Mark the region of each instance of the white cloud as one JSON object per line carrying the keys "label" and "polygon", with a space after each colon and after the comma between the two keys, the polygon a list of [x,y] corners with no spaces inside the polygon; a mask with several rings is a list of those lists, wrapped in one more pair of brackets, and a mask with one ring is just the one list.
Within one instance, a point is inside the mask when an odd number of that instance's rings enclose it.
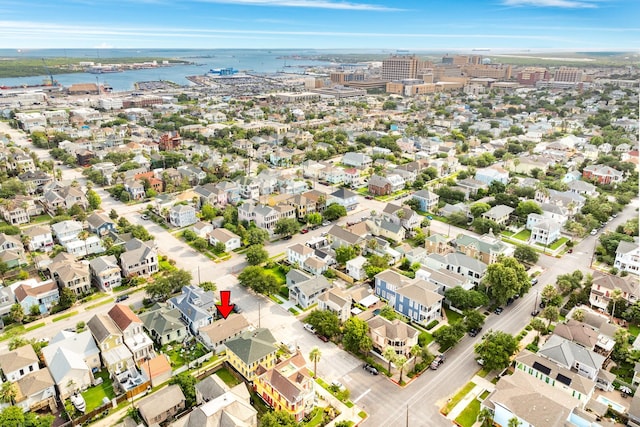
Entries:
{"label": "white cloud", "polygon": [[507,6],[520,6],[543,7],[570,8],[574,9],[581,8],[597,8],[598,6],[595,1],[589,0],[503,0],[502,3]]}
{"label": "white cloud", "polygon": [[306,8],[363,11],[399,11],[404,9],[364,3],[359,3],[330,0],[196,0],[209,3],[230,4],[252,6],[266,6],[285,7]]}

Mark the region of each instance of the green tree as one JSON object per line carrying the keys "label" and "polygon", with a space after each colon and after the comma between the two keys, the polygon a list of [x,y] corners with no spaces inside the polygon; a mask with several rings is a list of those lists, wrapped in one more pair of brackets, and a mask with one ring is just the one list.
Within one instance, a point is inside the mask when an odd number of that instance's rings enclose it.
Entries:
{"label": "green tree", "polygon": [[218,216],[218,212],[217,209],[210,205],[206,204],[202,206],[201,211],[202,219],[206,221],[210,221],[214,219]]}
{"label": "green tree", "polygon": [[418,356],[420,356],[421,355],[423,350],[421,346],[417,344],[411,347],[410,352],[410,353],[413,359],[413,365],[412,370],[415,370],[416,363]]}
{"label": "green tree", "polygon": [[10,309],[9,316],[13,322],[17,323],[21,323],[24,319],[25,315],[24,310],[21,304],[17,303],[16,303],[12,305]]}
{"label": "green tree", "polygon": [[238,277],[238,281],[242,286],[249,287],[256,292],[268,295],[278,292],[279,287],[278,283],[274,275],[258,266],[249,266],[240,273]]}
{"label": "green tree", "polygon": [[503,228],[499,224],[492,220],[483,218],[477,218],[472,222],[472,226],[475,231],[480,234],[486,234],[490,232],[490,231],[496,233]]}
{"label": "green tree", "polygon": [[393,320],[399,318],[398,314],[393,307],[389,306],[390,305],[386,305],[380,309],[379,315],[389,320]]}
{"label": "green tree", "polygon": [[193,278],[191,273],[185,270],[181,269],[177,269],[170,272],[165,276],[168,281],[171,288],[171,292],[176,292],[180,290],[185,286],[190,285]]}
{"label": "green tree", "polygon": [[318,225],[322,223],[323,219],[321,214],[316,212],[312,213],[310,213],[306,215],[305,219],[306,223],[313,225]]}
{"label": "green tree", "polygon": [[345,265],[347,261],[348,261],[354,258],[358,255],[358,250],[353,246],[341,246],[335,249],[336,257],[336,261],[341,265]]}
{"label": "green tree", "polygon": [[170,384],[177,384],[180,388],[184,394],[185,398],[186,407],[191,407],[195,405],[196,401],[196,393],[195,388],[196,380],[194,376],[187,372],[179,374],[175,376],[170,380]]}
{"label": "green tree", "polygon": [[405,355],[399,354],[401,355],[397,355],[394,362],[397,368],[400,370],[399,375],[399,383],[402,384],[403,382],[403,375],[404,369],[406,366],[408,360],[407,359]]}
{"label": "green tree", "polygon": [[285,411],[269,411],[262,415],[260,422],[260,427],[296,427],[299,425],[293,415]]}
{"label": "green tree", "polygon": [[77,298],[76,294],[70,289],[65,287],[60,290],[60,297],[58,302],[58,306],[63,310],[69,308],[76,302]]}
{"label": "green tree", "polygon": [[388,346],[384,348],[382,355],[382,357],[388,361],[388,372],[391,373],[391,366],[392,362],[396,359],[397,354],[394,348],[390,346]]}
{"label": "green tree", "polygon": [[347,215],[347,212],[345,207],[336,203],[331,203],[325,210],[322,214],[323,218],[328,221],[334,221],[338,219]]}
{"label": "green tree", "polygon": [[319,362],[321,358],[322,354],[320,350],[317,346],[314,346],[310,352],[309,355],[309,360],[314,363],[314,378],[318,377],[317,376],[317,362]]}
{"label": "green tree", "polygon": [[0,424],[4,427],[25,427],[25,415],[21,407],[11,405],[11,406],[7,407],[0,412]]}
{"label": "green tree", "polygon": [[514,416],[508,420],[508,427],[518,427],[522,425],[522,424],[517,417]]}
{"label": "green tree", "polygon": [[368,277],[372,278],[379,273],[389,268],[389,259],[388,255],[382,256],[374,254],[369,257],[367,261],[364,265],[364,269]]}
{"label": "green tree", "polygon": [[445,296],[451,303],[451,305],[461,310],[473,309],[488,304],[488,298],[484,293],[474,290],[467,290],[459,286],[445,290]]}
{"label": "green tree", "polygon": [[541,293],[541,298],[545,305],[561,306],[562,302],[562,296],[558,292],[557,288],[553,285],[548,284],[544,287]]}
{"label": "green tree", "polygon": [[0,401],[13,405],[15,403],[15,399],[17,395],[17,385],[12,382],[7,381],[2,384],[0,391]]}
{"label": "green tree", "polygon": [[182,235],[186,242],[192,242],[194,241],[198,238],[198,234],[194,231],[190,229],[187,229],[183,231]]}
{"label": "green tree", "polygon": [[246,241],[247,245],[263,245],[269,238],[269,233],[267,230],[255,227],[249,229],[246,234]]}
{"label": "green tree", "polygon": [[116,210],[115,209],[111,209],[109,213],[109,218],[114,221],[118,219],[119,216]]}
{"label": "green tree", "polygon": [[542,319],[541,319],[537,317],[533,319],[532,319],[530,323],[531,327],[538,332],[538,337],[542,333],[547,331],[547,326]]}
{"label": "green tree", "polygon": [[96,210],[100,208],[101,204],[101,199],[97,192],[91,189],[87,191],[86,195],[89,206],[91,210]]}
{"label": "green tree", "polygon": [[366,322],[356,317],[351,317],[344,323],[344,333],[342,342],[346,350],[356,353],[365,354],[371,350],[372,346],[372,341],[369,335],[369,327]]}
{"label": "green tree", "polygon": [[520,201],[517,206],[514,213],[518,216],[521,221],[525,221],[530,213],[542,214],[542,210],[538,204],[534,201],[529,200],[525,201]]}
{"label": "green tree", "polygon": [[518,347],[517,340],[511,335],[501,331],[490,331],[483,336],[480,343],[476,344],[475,348],[475,352],[479,358],[483,359],[484,363],[484,368],[489,371],[497,370],[499,371],[505,368],[509,365],[511,356],[517,351]]}
{"label": "green tree", "polygon": [[222,242],[219,241],[214,244],[212,249],[214,253],[219,254],[221,254],[225,252],[226,250],[226,245]]}
{"label": "green tree", "polygon": [[476,202],[470,206],[469,210],[475,219],[476,218],[480,217],[481,215],[491,209],[491,207],[488,203],[480,202]]}
{"label": "green tree", "polygon": [[493,417],[493,413],[490,409],[486,408],[484,408],[479,411],[477,418],[477,421],[481,422],[481,426],[479,427],[493,427],[494,425]]}
{"label": "green tree", "polygon": [[518,245],[515,250],[513,257],[521,263],[534,264],[538,261],[539,255],[537,251],[530,247],[525,245]]}
{"label": "green tree", "polygon": [[328,310],[314,310],[306,317],[305,322],[311,324],[319,334],[331,338],[337,336],[340,332],[340,320],[338,316],[335,312]]}
{"label": "green tree", "polygon": [[294,218],[282,218],[276,222],[274,229],[275,234],[286,236],[290,236],[299,232],[301,227],[299,222]]}
{"label": "green tree", "polygon": [[170,281],[165,277],[160,277],[152,282],[148,283],[145,287],[145,291],[147,295],[151,298],[155,300],[161,300],[163,301],[169,298],[172,293],[172,287]]}
{"label": "green tree", "polygon": [[269,255],[262,245],[255,244],[249,247],[245,254],[246,260],[249,265],[253,266],[261,264],[265,262],[269,259]]}
{"label": "green tree", "polygon": [[199,286],[204,290],[207,291],[214,292],[217,290],[217,286],[213,282],[209,281],[201,282]]}
{"label": "green tree", "polygon": [[434,340],[438,343],[440,347],[440,351],[453,347],[464,335],[464,327],[462,322],[458,322],[451,325],[446,325],[441,327],[434,332],[433,335]]}
{"label": "green tree", "polygon": [[548,323],[547,328],[549,328],[552,322],[556,321],[559,319],[560,313],[559,308],[555,306],[550,306],[545,307],[540,314],[541,317],[547,319]]}
{"label": "green tree", "polygon": [[468,219],[467,215],[463,212],[454,212],[447,217],[448,222],[454,226],[463,227],[467,225],[469,219]]}
{"label": "green tree", "polygon": [[[197,237],[192,243],[193,247],[197,250],[201,252],[207,249],[209,245],[209,241],[206,239],[201,237]],[[223,252],[226,247],[222,249],[222,253]],[[217,242],[220,243],[222,242]]]}
{"label": "green tree", "polygon": [[530,288],[530,280],[523,265],[518,262],[515,258],[509,257],[501,257],[499,261],[488,266],[484,277],[483,282],[487,287],[492,298],[500,305],[505,304],[508,299],[513,297],[517,294],[525,294]]}
{"label": "green tree", "polygon": [[477,330],[481,329],[483,325],[485,320],[485,316],[479,312],[475,310],[465,310],[464,315],[463,322],[466,330],[469,331],[473,329]]}

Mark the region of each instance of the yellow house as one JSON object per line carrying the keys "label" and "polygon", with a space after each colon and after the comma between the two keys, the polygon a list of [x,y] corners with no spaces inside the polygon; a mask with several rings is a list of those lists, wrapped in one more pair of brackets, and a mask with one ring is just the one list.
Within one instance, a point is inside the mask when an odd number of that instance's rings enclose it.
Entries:
{"label": "yellow house", "polygon": [[275,346],[276,340],[268,329],[264,328],[260,328],[252,331],[247,331],[236,337],[229,340],[224,344],[227,348],[228,363],[240,373],[247,380],[252,381],[257,377],[258,367],[261,366],[265,369],[270,369],[275,366],[277,346]]}
{"label": "yellow house", "polygon": [[306,362],[299,350],[294,356],[280,363],[272,369],[260,369],[261,373],[254,381],[254,389],[266,403],[275,410],[288,412],[295,417],[296,421],[300,422],[313,409],[314,393],[314,382],[306,366]]}
{"label": "yellow house", "polygon": [[112,319],[107,314],[98,314],[93,317],[87,322],[87,326],[99,347],[103,364],[110,373],[120,373],[133,366],[134,362],[132,353],[124,344],[124,338],[122,333]]}

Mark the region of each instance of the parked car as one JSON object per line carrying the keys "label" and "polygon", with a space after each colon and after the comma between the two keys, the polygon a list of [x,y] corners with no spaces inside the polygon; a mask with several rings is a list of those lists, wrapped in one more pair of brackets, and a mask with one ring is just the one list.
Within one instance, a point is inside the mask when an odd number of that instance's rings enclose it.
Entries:
{"label": "parked car", "polygon": [[309,229],[305,228],[300,231],[301,234],[305,234],[309,232]]}
{"label": "parked car", "polygon": [[331,222],[329,221],[323,221],[322,224],[322,226],[326,226],[331,225]]}
{"label": "parked car", "polygon": [[150,217],[146,214],[142,214],[144,215],[141,215],[141,218],[144,220],[148,220],[149,218]]}
{"label": "parked car", "polygon": [[531,316],[535,317],[535,316],[539,315],[540,311],[541,310],[536,309],[535,310],[531,312]]}
{"label": "parked car", "polygon": [[236,304],[234,304],[232,310],[235,313],[242,313],[242,309]]}
{"label": "parked car", "polygon": [[317,335],[320,340],[324,342],[329,342],[329,340],[326,336],[318,334],[319,335]]}
{"label": "parked car", "polygon": [[427,215],[427,219],[429,220],[433,220],[433,216],[429,215]]}
{"label": "parked car", "polygon": [[310,324],[306,323],[303,325],[304,329],[305,329],[310,332],[315,334],[316,332],[315,328]]}
{"label": "parked car", "polygon": [[592,236],[597,234],[598,230],[599,229],[594,229],[596,228],[592,229],[590,233]]}
{"label": "parked car", "polygon": [[366,365],[363,365],[363,369],[373,375],[378,375],[379,373],[377,369],[372,365],[368,364],[364,364]]}
{"label": "parked car", "polygon": [[504,309],[501,307],[497,307],[494,311],[494,312],[496,315],[500,315],[503,311]]}
{"label": "parked car", "polygon": [[445,356],[442,354],[440,354],[435,357],[430,366],[430,369],[435,370],[445,361]]}
{"label": "parked car", "polygon": [[570,254],[573,253],[573,249],[571,248],[569,249],[568,250],[567,252]]}
{"label": "parked car", "polygon": [[476,361],[480,366],[483,366],[484,364],[484,359],[480,358],[477,358]]}
{"label": "parked car", "polygon": [[116,298],[115,302],[121,302],[127,300],[129,297],[129,295],[125,294],[123,295],[121,295]]}
{"label": "parked car", "polygon": [[368,195],[364,197],[366,198],[364,199],[371,200],[374,198],[374,197],[370,195]]}
{"label": "parked car", "polygon": [[476,337],[480,330],[478,329],[473,328],[468,331],[468,335],[472,337]]}
{"label": "parked car", "polygon": [[537,284],[538,283],[538,279],[536,278],[532,278],[531,280],[531,284],[532,286]]}
{"label": "parked car", "polygon": [[338,381],[334,381],[331,383],[331,387],[336,388],[334,389],[340,390],[344,389],[344,385],[340,382]]}

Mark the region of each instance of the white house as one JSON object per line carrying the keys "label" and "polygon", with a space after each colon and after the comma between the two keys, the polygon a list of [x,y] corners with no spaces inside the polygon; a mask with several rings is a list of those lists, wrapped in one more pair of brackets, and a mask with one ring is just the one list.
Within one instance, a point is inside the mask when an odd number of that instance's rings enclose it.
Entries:
{"label": "white house", "polygon": [[637,242],[632,242],[620,241],[616,251],[616,256],[614,264],[614,267],[621,271],[627,271],[635,274],[639,274],[640,264],[640,247]]}
{"label": "white house", "polygon": [[302,266],[306,260],[314,255],[314,251],[313,249],[301,244],[296,244],[287,248],[287,261],[292,265],[297,264],[300,266]]}
{"label": "white house", "polygon": [[346,262],[346,271],[348,275],[357,281],[363,280],[367,277],[364,266],[368,260],[364,257],[360,255]]}
{"label": "white house", "polygon": [[197,221],[195,208],[193,206],[185,205],[175,205],[170,209],[169,214],[169,221],[173,226],[178,227],[185,227],[196,223]]}
{"label": "white house", "polygon": [[215,245],[218,243],[223,243],[225,246],[225,252],[229,252],[233,250],[241,247],[242,243],[240,237],[234,233],[226,229],[222,228],[216,228],[209,233],[209,241],[211,245]]}
{"label": "white house", "polygon": [[560,238],[561,228],[559,224],[554,221],[545,219],[536,223],[532,226],[531,231],[530,242],[535,243],[539,243],[544,245],[548,245],[554,242]]}

